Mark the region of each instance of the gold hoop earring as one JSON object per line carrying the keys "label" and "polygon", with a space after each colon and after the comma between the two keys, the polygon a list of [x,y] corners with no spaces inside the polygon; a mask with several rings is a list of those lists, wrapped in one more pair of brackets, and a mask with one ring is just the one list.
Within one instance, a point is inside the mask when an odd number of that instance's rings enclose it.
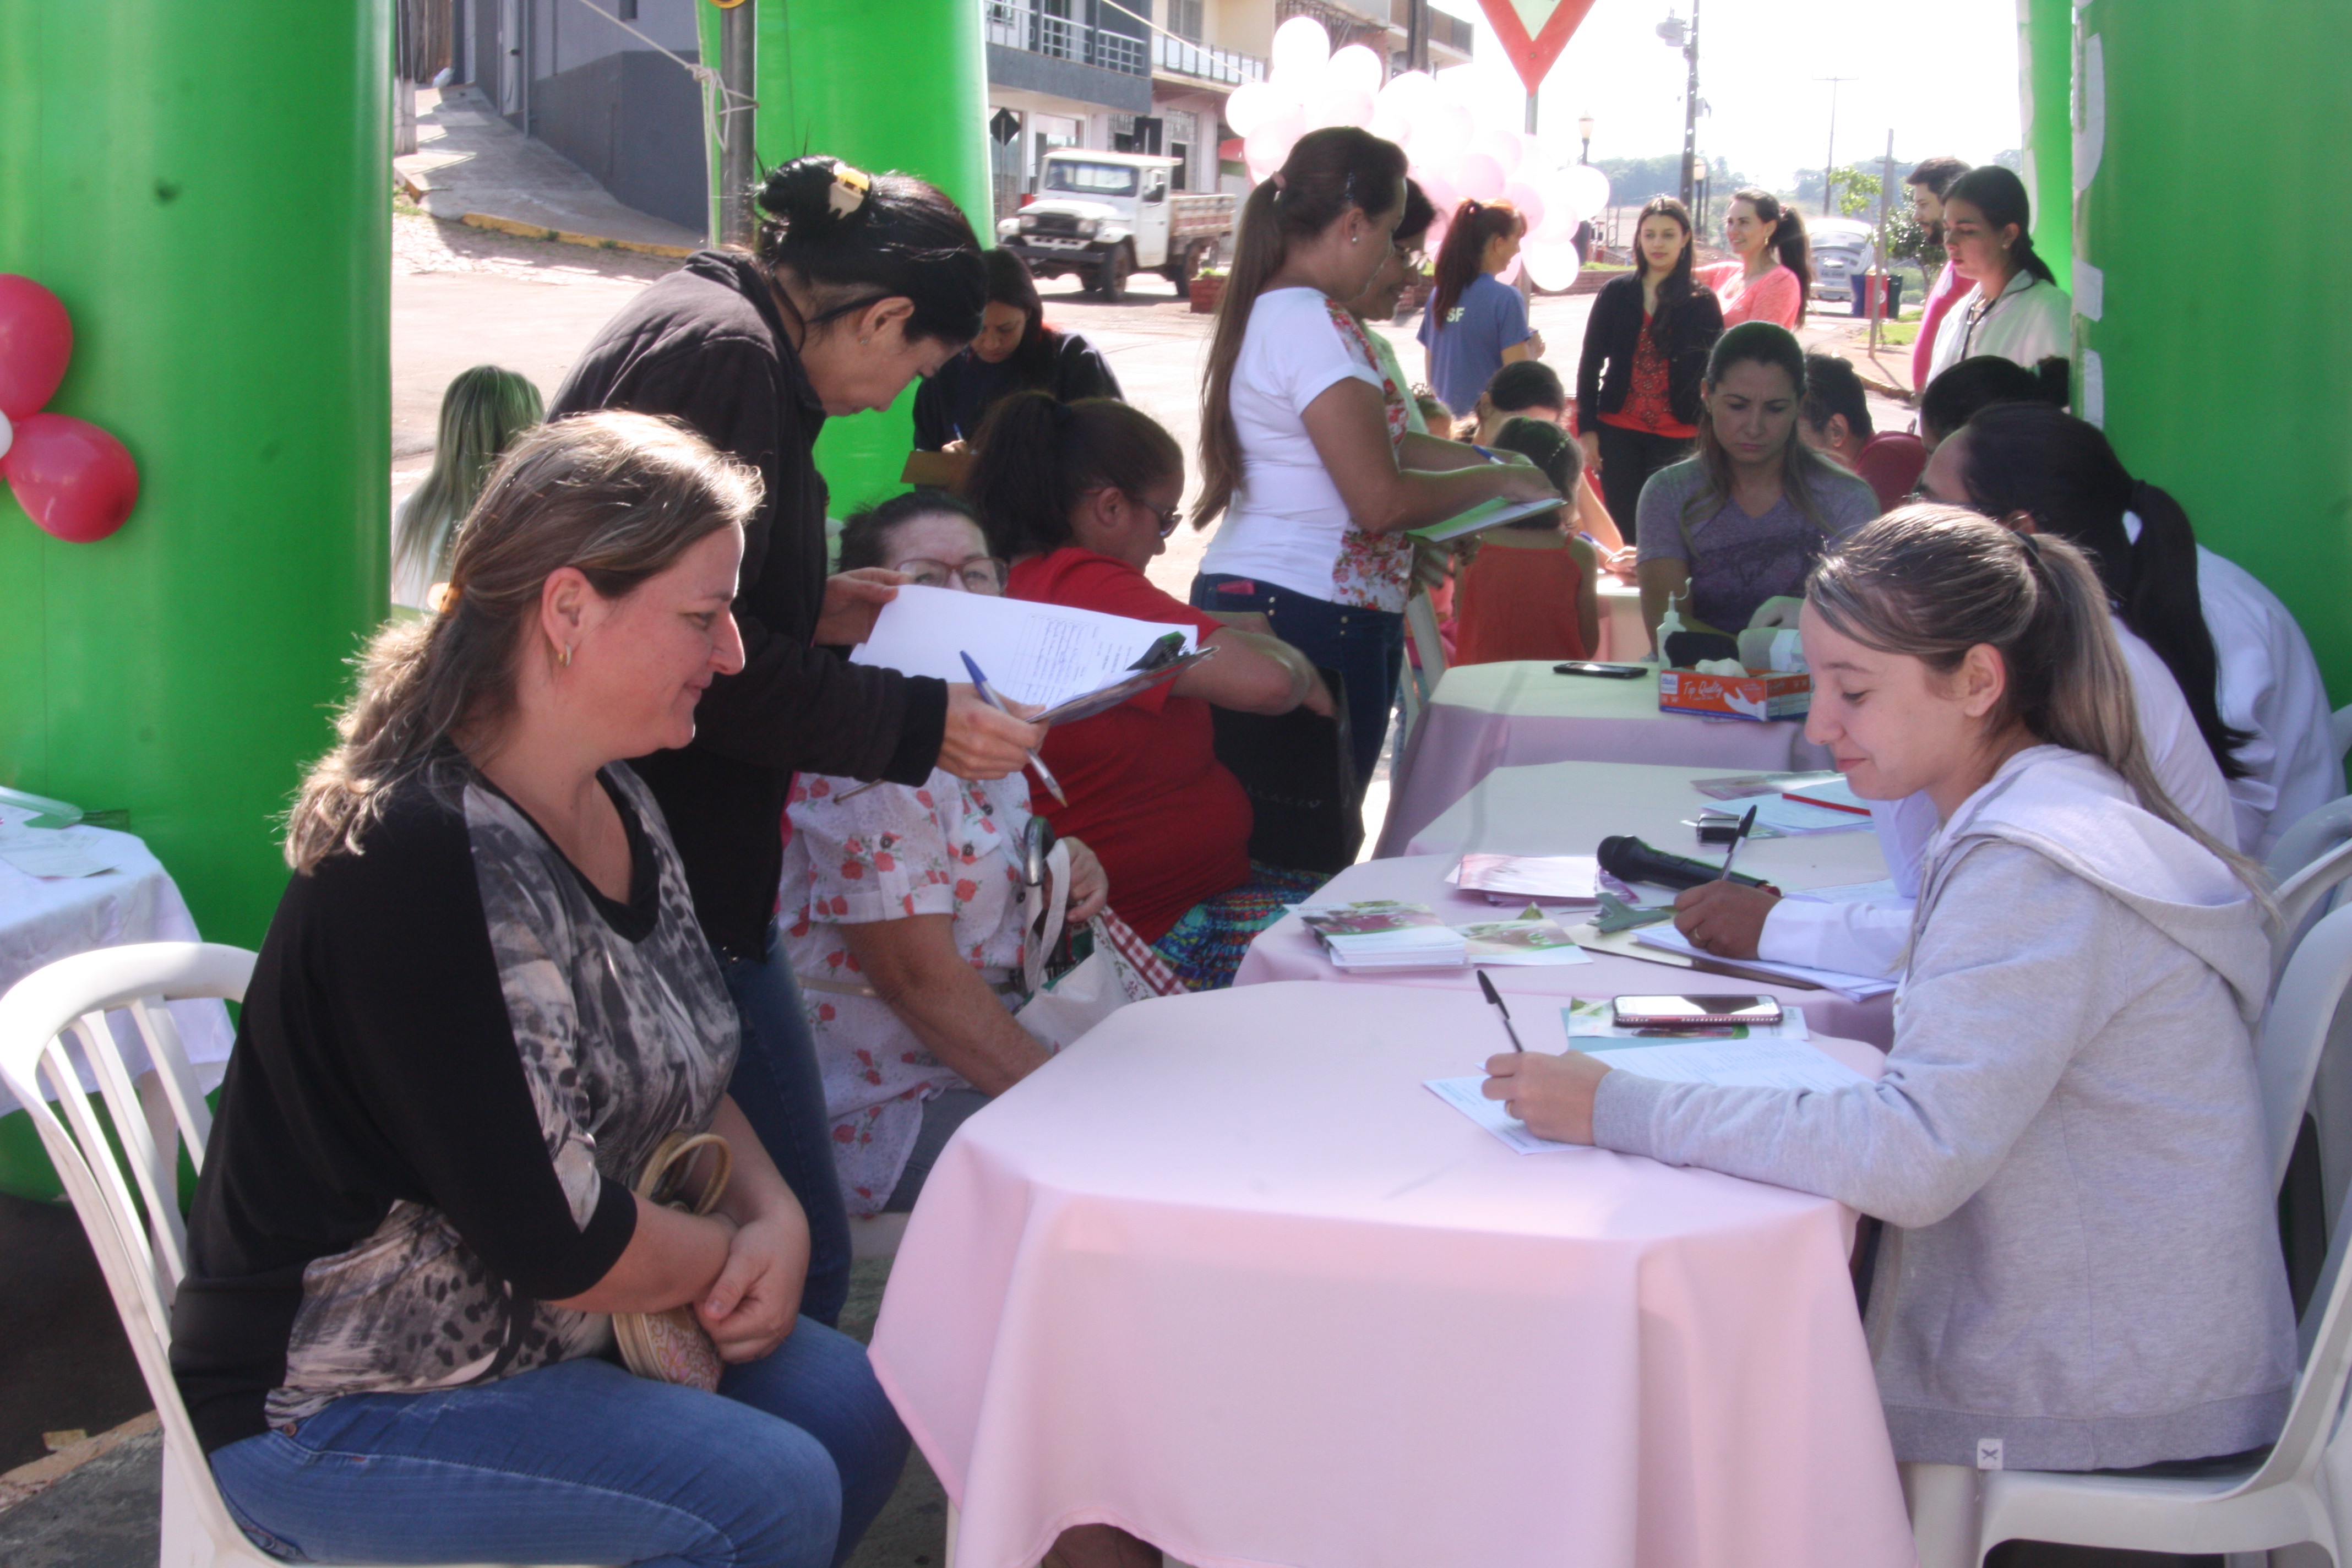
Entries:
{"label": "gold hoop earring", "polygon": [[565,645],[561,647],[559,660],[561,665],[567,668],[571,666],[572,658],[572,647],[569,645]]}

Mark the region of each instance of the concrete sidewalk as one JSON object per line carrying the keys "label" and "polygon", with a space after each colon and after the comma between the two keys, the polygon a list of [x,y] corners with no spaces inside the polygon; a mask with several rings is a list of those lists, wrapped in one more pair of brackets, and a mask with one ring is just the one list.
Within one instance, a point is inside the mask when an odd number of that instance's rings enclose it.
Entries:
{"label": "concrete sidewalk", "polygon": [[551,148],[512,128],[475,87],[457,85],[445,89],[417,89],[418,152],[394,159],[395,177],[411,200],[436,218],[542,239],[684,258],[703,246],[702,235],[619,204],[596,180]]}

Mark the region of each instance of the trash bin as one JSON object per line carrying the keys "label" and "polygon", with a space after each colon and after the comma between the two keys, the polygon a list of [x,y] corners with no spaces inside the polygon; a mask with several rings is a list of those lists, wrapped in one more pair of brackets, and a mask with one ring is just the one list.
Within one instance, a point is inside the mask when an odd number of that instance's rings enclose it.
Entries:
{"label": "trash bin", "polygon": [[1851,315],[1857,319],[1865,319],[1871,314],[1871,297],[1884,288],[1886,298],[1881,319],[1892,321],[1899,314],[1900,293],[1903,281],[1902,276],[1874,273],[1854,273],[1850,280]]}

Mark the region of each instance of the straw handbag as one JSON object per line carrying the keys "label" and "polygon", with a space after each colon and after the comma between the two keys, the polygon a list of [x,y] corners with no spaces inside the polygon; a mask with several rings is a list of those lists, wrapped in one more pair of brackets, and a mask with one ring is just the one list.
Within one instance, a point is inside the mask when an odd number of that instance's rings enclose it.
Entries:
{"label": "straw handbag", "polygon": [[[638,1376],[715,1392],[724,1368],[719,1353],[688,1304],[659,1312],[614,1313],[614,1340],[628,1370]],[[668,1134],[653,1151],[632,1190],[649,1201],[698,1215],[709,1215],[726,1188],[731,1174],[731,1152],[723,1137],[712,1132],[692,1133],[680,1130]],[[708,1147],[717,1152],[706,1179],[696,1182],[700,1152]]]}

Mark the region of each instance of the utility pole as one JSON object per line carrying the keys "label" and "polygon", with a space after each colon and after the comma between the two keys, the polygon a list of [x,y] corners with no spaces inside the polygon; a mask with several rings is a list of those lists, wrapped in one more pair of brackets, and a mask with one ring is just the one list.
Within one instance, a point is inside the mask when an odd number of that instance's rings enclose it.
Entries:
{"label": "utility pole", "polygon": [[1683,154],[1680,196],[1687,211],[1693,200],[1696,178],[1696,122],[1698,108],[1699,0],[1692,0],[1693,11],[1687,39],[1684,51],[1687,62],[1685,145]]}
{"label": "utility pole", "polygon": [[1833,203],[1833,189],[1834,149],[1837,90],[1840,84],[1860,79],[1830,77],[1813,79],[1829,82],[1832,88],[1829,126],[1829,142],[1823,170],[1822,216],[1836,216]]}
{"label": "utility pole", "polygon": [[1887,132],[1886,152],[1882,161],[1881,200],[1878,223],[1874,240],[1875,285],[1870,299],[1870,351],[1874,354],[1879,345],[1882,323],[1888,313],[1891,271],[1886,252],[1885,238],[1890,216],[1894,134],[1891,127]]}
{"label": "utility pole", "polygon": [[719,121],[723,138],[719,181],[720,241],[750,247],[754,237],[751,199],[755,118],[750,109],[755,88],[756,0],[744,0],[722,13],[720,72],[723,91]]}
{"label": "utility pole", "polygon": [[1408,16],[1407,69],[1427,72],[1429,65],[1430,23],[1430,0],[1409,0]]}

